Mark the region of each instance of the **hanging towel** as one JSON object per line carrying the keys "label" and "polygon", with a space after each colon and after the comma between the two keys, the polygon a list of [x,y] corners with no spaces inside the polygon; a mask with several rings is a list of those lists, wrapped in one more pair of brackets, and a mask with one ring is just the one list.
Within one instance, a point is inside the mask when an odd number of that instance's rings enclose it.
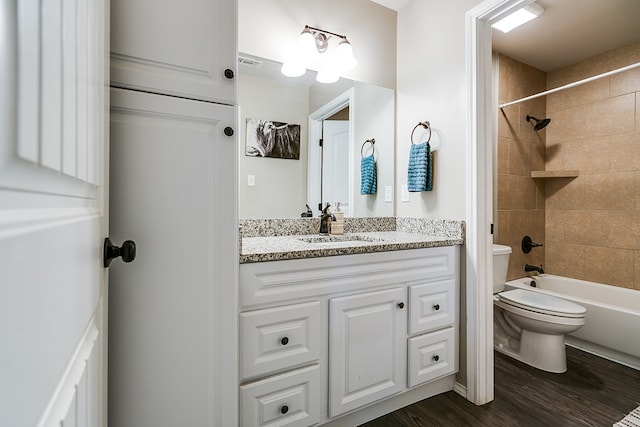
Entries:
{"label": "hanging towel", "polygon": [[408,173],[408,191],[413,192],[432,191],[433,181],[433,174],[432,155],[429,142],[418,144],[412,144],[409,158]]}
{"label": "hanging towel", "polygon": [[360,193],[364,195],[371,194],[375,194],[377,189],[377,179],[376,162],[373,154],[366,157],[361,157],[361,189]]}

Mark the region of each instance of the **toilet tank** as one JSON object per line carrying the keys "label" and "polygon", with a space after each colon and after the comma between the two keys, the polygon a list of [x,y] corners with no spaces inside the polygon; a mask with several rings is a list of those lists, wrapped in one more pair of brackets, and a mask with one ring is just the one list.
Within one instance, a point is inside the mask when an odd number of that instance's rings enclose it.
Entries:
{"label": "toilet tank", "polygon": [[512,251],[511,247],[503,245],[493,244],[493,294],[504,290],[506,281],[510,255]]}

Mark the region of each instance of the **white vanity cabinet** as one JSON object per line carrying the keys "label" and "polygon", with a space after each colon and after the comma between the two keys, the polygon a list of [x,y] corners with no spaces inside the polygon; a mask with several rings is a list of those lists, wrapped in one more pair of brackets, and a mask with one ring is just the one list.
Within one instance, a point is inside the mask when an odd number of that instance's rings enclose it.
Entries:
{"label": "white vanity cabinet", "polygon": [[340,426],[357,425],[396,409],[453,388],[454,377],[458,364],[459,246],[431,248],[279,261],[240,264],[240,417],[242,426],[308,426],[322,424]]}
{"label": "white vanity cabinet", "polygon": [[111,86],[231,105],[235,104],[236,94],[235,80],[236,68],[236,28],[237,2],[233,0],[192,0],[188,2],[148,0],[111,0]]}

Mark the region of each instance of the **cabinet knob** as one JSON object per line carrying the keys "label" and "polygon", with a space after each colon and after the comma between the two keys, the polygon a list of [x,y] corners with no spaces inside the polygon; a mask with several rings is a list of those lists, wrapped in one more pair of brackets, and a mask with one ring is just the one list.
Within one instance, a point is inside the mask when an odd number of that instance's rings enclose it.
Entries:
{"label": "cabinet knob", "polygon": [[234,77],[234,71],[231,69],[227,69],[229,68],[225,69],[224,74],[227,79],[233,79]]}
{"label": "cabinet knob", "polygon": [[439,311],[440,307],[439,304],[435,304],[433,307],[433,308],[435,311]]}
{"label": "cabinet knob", "polygon": [[229,127],[225,127],[224,130],[224,134],[227,136],[232,136],[234,135],[234,131],[233,128]]}
{"label": "cabinet knob", "polygon": [[403,309],[405,305],[403,302],[401,302],[397,304],[397,307],[401,309]]}
{"label": "cabinet knob", "polygon": [[283,337],[280,342],[283,346],[288,344],[289,342],[289,338],[287,337]]}
{"label": "cabinet knob", "polygon": [[289,410],[288,406],[287,405],[283,405],[280,410],[281,414],[286,414]]}
{"label": "cabinet knob", "polygon": [[433,361],[437,362],[439,361],[439,357],[438,355],[434,355],[433,357]]}

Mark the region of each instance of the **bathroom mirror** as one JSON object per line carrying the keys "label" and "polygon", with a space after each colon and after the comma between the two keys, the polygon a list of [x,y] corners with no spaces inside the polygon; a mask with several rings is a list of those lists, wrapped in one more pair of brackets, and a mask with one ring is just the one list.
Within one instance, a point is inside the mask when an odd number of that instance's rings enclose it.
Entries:
{"label": "bathroom mirror", "polygon": [[[341,78],[338,82],[330,84],[316,83],[314,71],[309,70],[301,77],[291,78],[281,75],[279,63],[240,53],[238,66],[239,146],[239,218],[244,219],[301,217],[308,204],[313,216],[319,216],[319,203],[340,201],[346,216],[372,217],[394,216],[393,197],[395,128],[395,95],[394,90]],[[271,133],[277,135],[272,129],[296,129],[295,136],[299,136],[299,147],[296,158],[271,157],[254,148],[256,123],[268,125]],[[376,194],[361,195],[361,158],[373,152],[376,163]],[[375,144],[364,142],[375,138]],[[327,141],[320,146],[320,138]]]}

